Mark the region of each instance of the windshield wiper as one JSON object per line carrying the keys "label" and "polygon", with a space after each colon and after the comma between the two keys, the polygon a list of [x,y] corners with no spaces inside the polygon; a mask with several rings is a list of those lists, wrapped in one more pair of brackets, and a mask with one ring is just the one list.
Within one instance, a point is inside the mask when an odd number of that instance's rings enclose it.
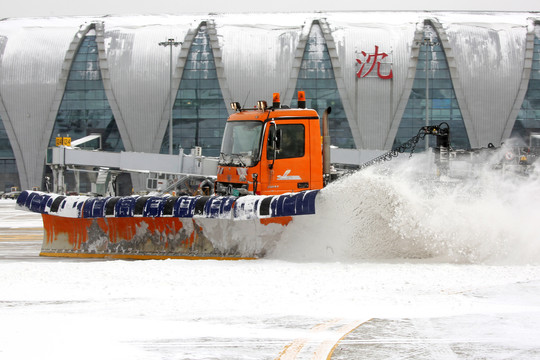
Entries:
{"label": "windshield wiper", "polygon": [[230,155],[235,156],[239,159],[238,160],[242,166],[246,167],[246,165],[242,160],[243,155],[240,153],[236,153],[238,154],[232,154]]}
{"label": "windshield wiper", "polygon": [[242,158],[248,155],[244,155],[241,153],[236,153],[228,154],[221,152],[220,155],[219,159],[219,163],[226,166],[237,165],[239,164],[244,167],[248,166],[245,163]]}
{"label": "windshield wiper", "polygon": [[220,154],[218,162],[221,166],[222,165],[228,166],[233,165],[232,159],[230,155],[223,152],[220,152]]}

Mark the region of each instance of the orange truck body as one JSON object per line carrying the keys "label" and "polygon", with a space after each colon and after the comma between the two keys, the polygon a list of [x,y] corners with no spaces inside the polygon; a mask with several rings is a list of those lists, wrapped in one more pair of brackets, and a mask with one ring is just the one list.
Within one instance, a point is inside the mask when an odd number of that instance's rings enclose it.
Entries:
{"label": "orange truck body", "polygon": [[[251,110],[242,110],[231,115],[227,121],[227,126],[239,125],[249,123],[255,128],[259,129],[252,141],[257,149],[250,154],[249,161],[224,161],[227,154],[223,153],[225,146],[222,146],[222,155],[218,164],[216,191],[219,195],[219,189],[244,189],[248,194],[265,195],[275,195],[323,188],[323,171],[321,134],[319,117],[316,111],[311,109],[278,108]],[[278,132],[281,136],[278,150],[273,147],[272,138]],[[228,136],[232,136],[226,129],[224,137],[224,145]],[[228,195],[235,194],[229,190]]]}
{"label": "orange truck body", "polygon": [[[265,102],[259,102],[257,109],[241,110],[238,103],[233,103],[235,112],[228,118],[223,138],[214,195],[208,196],[143,196],[109,197],[67,196],[25,190],[17,199],[18,206],[42,214],[45,232],[41,255],[67,257],[101,257],[147,259],[176,258],[223,259],[252,259],[264,256],[280,238],[287,225],[297,216],[315,214],[316,197],[323,185],[323,154],[319,117],[315,110],[301,108],[293,109],[281,107],[274,94],[274,105],[268,109]],[[299,100],[300,107],[306,102]]]}

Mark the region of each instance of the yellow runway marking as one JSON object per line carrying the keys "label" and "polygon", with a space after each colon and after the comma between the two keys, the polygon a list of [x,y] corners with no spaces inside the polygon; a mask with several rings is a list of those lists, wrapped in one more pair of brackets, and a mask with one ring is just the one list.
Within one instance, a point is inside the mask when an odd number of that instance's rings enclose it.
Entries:
{"label": "yellow runway marking", "polygon": [[[1,231],[0,236],[0,242],[13,241],[34,241],[43,239],[43,229],[17,229],[18,230]],[[21,230],[26,230],[22,232]]]}
{"label": "yellow runway marking", "polygon": [[[302,349],[310,340],[308,337],[296,339],[292,342],[286,346],[276,359],[276,360],[280,360],[295,359],[298,354]],[[340,321],[340,319],[334,319],[325,323],[319,324],[314,327],[310,330],[310,333],[315,333],[323,331],[334,325]]]}
{"label": "yellow runway marking", "polygon": [[348,322],[342,319],[334,319],[318,325],[312,328],[306,337],[296,339],[286,346],[275,360],[311,359],[316,360],[330,360],[332,355],[339,343],[349,334],[361,325],[371,319]]}
{"label": "yellow runway marking", "polygon": [[[328,341],[322,344],[316,352],[314,359],[323,359],[330,360],[335,350],[341,341],[353,331],[360,326],[366,323],[372,319],[370,319],[363,321],[355,321],[351,323],[346,325],[339,329],[339,332],[343,334],[336,343]],[[330,350],[328,351],[328,346],[331,346]]]}

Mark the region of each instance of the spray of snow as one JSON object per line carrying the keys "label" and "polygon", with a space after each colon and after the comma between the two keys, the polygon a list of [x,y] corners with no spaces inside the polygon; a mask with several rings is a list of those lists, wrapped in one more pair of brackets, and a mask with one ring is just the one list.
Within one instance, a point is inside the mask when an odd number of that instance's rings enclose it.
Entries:
{"label": "spray of snow", "polygon": [[353,174],[325,189],[318,198],[317,213],[314,217],[298,218],[288,227],[281,241],[271,255],[280,259],[316,261],[325,260],[352,261],[362,259],[427,259],[444,262],[506,264],[540,263],[540,234],[537,223],[540,218],[540,184],[537,171],[527,177],[512,175],[491,168],[489,160],[484,167],[476,167],[474,172],[459,180],[425,175],[434,172],[432,164],[427,155],[418,154],[409,160],[384,163]]}

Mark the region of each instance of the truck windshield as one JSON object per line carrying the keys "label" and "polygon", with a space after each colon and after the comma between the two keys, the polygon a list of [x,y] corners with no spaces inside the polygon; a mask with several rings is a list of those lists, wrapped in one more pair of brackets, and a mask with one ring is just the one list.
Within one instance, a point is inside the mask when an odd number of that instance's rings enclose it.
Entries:
{"label": "truck windshield", "polygon": [[259,121],[228,121],[226,125],[224,133],[219,161],[219,165],[246,166],[252,166],[257,162],[259,155],[262,129],[263,123]]}

